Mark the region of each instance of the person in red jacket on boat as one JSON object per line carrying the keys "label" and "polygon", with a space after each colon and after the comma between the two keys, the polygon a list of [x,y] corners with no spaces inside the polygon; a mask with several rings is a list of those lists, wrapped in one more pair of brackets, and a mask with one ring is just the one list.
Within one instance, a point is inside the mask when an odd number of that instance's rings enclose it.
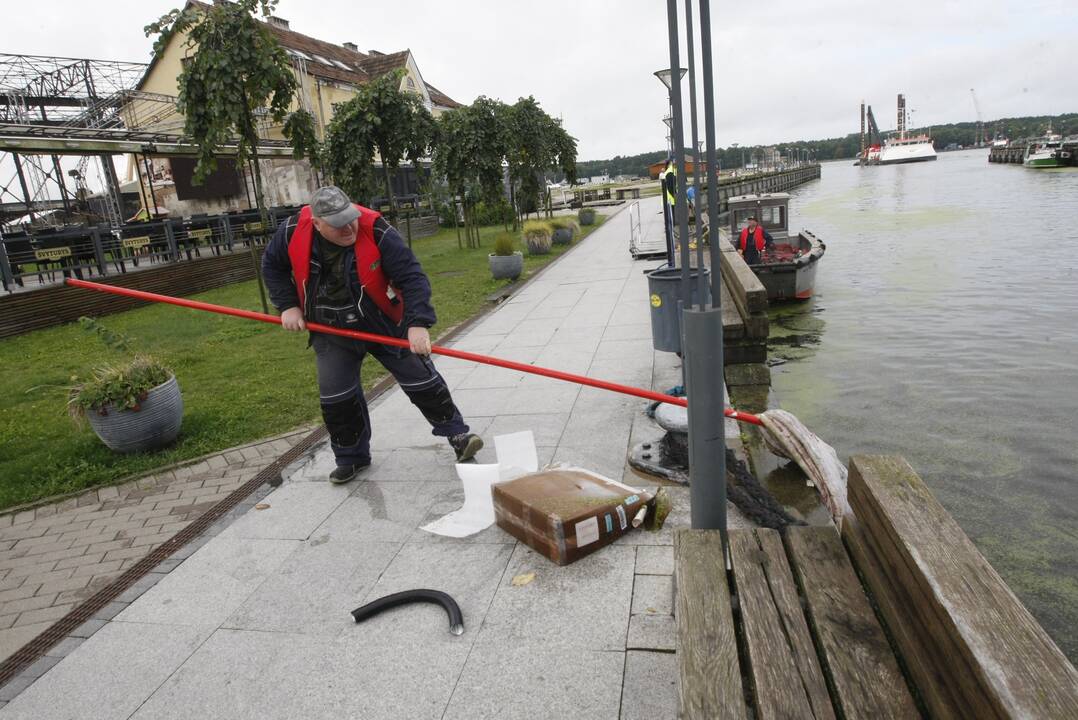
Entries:
{"label": "person in red jacket on boat", "polygon": [[378,212],[353,204],[341,189],[330,185],[316,190],[307,206],[279,226],[263,257],[262,272],[273,305],[280,311],[283,328],[300,333],[311,322],[409,340],[409,349],[312,332],[309,340],[315,351],[321,409],[337,464],[329,479],[335,483],[346,483],[370,465],[370,419],[360,377],[361,363],[370,353],[395,377],[404,392],[430,424],[434,435],[447,437],[459,463],[471,459],[483,447],[482,439],[470,432],[446,385],[430,358],[431,344],[428,328],[436,322],[429,281],[414,254],[397,232]]}
{"label": "person in red jacket on boat", "polygon": [[761,260],[761,254],[766,249],[770,249],[775,245],[772,236],[758,224],[755,216],[749,216],[747,226],[741,230],[738,246],[738,253],[743,256],[746,263],[750,265],[759,264]]}

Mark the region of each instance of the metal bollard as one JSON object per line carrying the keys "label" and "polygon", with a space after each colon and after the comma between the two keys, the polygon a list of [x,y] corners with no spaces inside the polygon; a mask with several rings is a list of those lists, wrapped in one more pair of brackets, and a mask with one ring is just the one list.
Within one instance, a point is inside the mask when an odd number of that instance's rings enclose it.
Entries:
{"label": "metal bollard", "polygon": [[720,529],[725,549],[727,544],[726,487],[725,456],[723,355],[722,344],[722,311],[716,307],[702,310],[684,309],[682,317],[684,375],[688,405],[691,526],[695,529]]}

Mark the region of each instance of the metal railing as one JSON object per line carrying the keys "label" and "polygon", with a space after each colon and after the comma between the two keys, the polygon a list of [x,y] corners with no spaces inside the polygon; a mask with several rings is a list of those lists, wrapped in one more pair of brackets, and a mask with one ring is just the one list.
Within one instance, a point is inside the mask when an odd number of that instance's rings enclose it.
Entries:
{"label": "metal railing", "polygon": [[194,260],[205,255],[220,255],[251,244],[265,244],[281,222],[300,210],[299,206],[275,207],[268,211],[269,222],[264,224],[258,211],[253,210],[217,215],[194,215],[190,217],[127,223],[120,225],[76,226],[4,233],[0,232],[0,277],[5,291],[14,292],[19,287],[26,287],[28,280],[42,286],[60,282],[63,278],[116,275],[150,265]]}

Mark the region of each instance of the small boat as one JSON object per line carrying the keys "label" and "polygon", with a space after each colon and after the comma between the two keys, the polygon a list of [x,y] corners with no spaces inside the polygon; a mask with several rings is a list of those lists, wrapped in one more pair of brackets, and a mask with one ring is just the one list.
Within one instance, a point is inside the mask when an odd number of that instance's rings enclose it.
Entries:
{"label": "small boat", "polygon": [[1051,125],[1044,136],[1029,143],[1024,156],[1023,163],[1025,167],[1034,168],[1054,168],[1063,167],[1069,164],[1070,154],[1063,147],[1063,141],[1061,135],[1051,133]]}
{"label": "small boat", "polygon": [[728,202],[730,223],[730,241],[736,248],[742,228],[746,227],[750,216],[756,217],[758,222],[773,238],[775,246],[762,252],[762,263],[748,265],[765,287],[769,301],[776,300],[807,299],[812,296],[818,262],[825,253],[826,245],[811,232],[803,230],[792,236],[788,228],[788,209],[790,198],[788,193],[744,195],[730,198]]}

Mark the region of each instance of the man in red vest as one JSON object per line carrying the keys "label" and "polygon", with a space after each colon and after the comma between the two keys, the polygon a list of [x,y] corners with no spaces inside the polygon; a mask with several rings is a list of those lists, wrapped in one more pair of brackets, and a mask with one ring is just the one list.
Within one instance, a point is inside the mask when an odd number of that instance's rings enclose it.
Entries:
{"label": "man in red vest", "polygon": [[431,286],[417,259],[394,228],[378,212],[356,205],[336,186],[320,187],[300,213],[279,226],[263,257],[262,272],[273,303],[281,313],[282,326],[288,331],[305,331],[309,321],[409,340],[410,350],[313,332],[309,340],[315,351],[321,408],[337,464],[329,479],[335,483],[347,483],[370,464],[370,419],[359,370],[368,352],[392,373],[407,396],[432,426],[432,434],[447,437],[459,463],[472,459],[484,444],[470,429],[454,404],[447,385],[430,359],[431,343],[428,330],[437,319],[430,302]]}
{"label": "man in red vest", "polygon": [[741,230],[738,246],[738,251],[748,265],[760,264],[761,260],[761,254],[764,249],[773,247],[774,243],[772,236],[758,224],[755,216],[749,216],[747,227]]}

